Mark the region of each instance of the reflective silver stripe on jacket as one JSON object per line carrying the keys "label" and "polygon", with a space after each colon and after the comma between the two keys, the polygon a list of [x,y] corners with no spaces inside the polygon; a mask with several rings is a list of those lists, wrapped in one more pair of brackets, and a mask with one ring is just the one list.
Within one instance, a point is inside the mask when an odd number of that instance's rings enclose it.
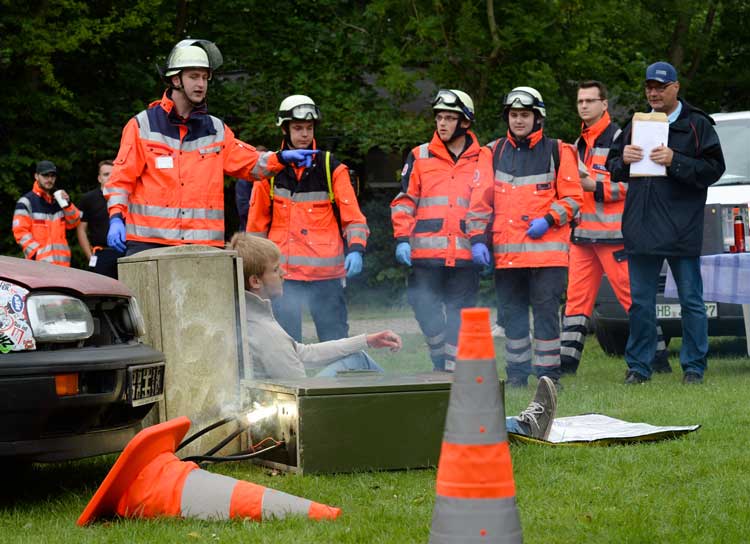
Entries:
{"label": "reflective silver stripe on jacket", "polygon": [[31,256],[39,247],[39,243],[35,241],[31,243],[23,249],[24,256],[27,257]]}
{"label": "reflective silver stripe on jacket", "polygon": [[[23,206],[28,213],[27,214],[31,213],[31,208],[32,210],[31,204],[28,198],[26,197],[22,197],[17,201],[17,205],[19,204]],[[16,214],[17,213],[21,210],[16,210]]]}
{"label": "reflective silver stripe on jacket", "polygon": [[256,163],[251,172],[252,179],[257,180],[270,177],[274,174],[268,167],[268,164],[271,158],[276,153],[270,152],[263,152],[259,153],[259,157]]}
{"label": "reflective silver stripe on jacket", "polygon": [[151,129],[147,109],[135,115],[139,126],[139,135],[140,139],[149,142],[161,143],[174,150],[180,150],[180,142],[179,138],[173,138],[159,132],[153,131]]}
{"label": "reflective silver stripe on jacket", "polygon": [[585,213],[581,214],[581,221],[592,221],[604,223],[621,223],[622,219],[622,213],[606,214],[597,210],[597,213],[593,214],[589,214]]}
{"label": "reflective silver stripe on jacket", "polygon": [[500,244],[494,247],[494,251],[495,255],[501,255],[505,253],[543,252],[554,251],[568,252],[568,245],[560,242],[542,242],[540,243],[503,244]]}
{"label": "reflective silver stripe on jacket", "polygon": [[500,397],[497,372],[494,359],[483,359],[479,360],[461,360],[457,362],[449,402],[444,433],[444,441],[452,444],[465,445],[487,445],[507,441],[504,410]]}
{"label": "reflective silver stripe on jacket", "polygon": [[237,483],[236,479],[226,476],[212,473],[199,469],[195,469],[188,474],[183,487],[181,498],[181,516],[185,518],[192,518],[206,520],[216,520],[229,519],[232,493]]}
{"label": "reflective silver stripe on jacket", "polygon": [[622,193],[626,193],[625,184],[622,182],[613,182],[610,186],[610,192],[612,200],[621,200],[625,198],[625,194],[621,194],[621,190],[621,188],[625,189]]}
{"label": "reflective silver stripe on jacket", "polygon": [[583,229],[578,226],[575,230],[575,236],[580,238],[610,240],[618,240],[622,239],[622,234],[620,230],[601,230]]}
{"label": "reflective silver stripe on jacket", "polygon": [[418,199],[418,205],[420,208],[436,206],[445,206],[449,205],[449,198],[446,196],[437,196],[433,197],[423,197]]}
{"label": "reflective silver stripe on jacket", "polygon": [[137,203],[130,203],[130,213],[132,214],[169,219],[175,219],[224,220],[224,213],[223,209],[207,208],[177,208],[143,204]]}
{"label": "reflective silver stripe on jacket", "polygon": [[282,254],[280,261],[282,264],[317,267],[331,267],[343,265],[344,261],[344,257],[343,254],[337,256],[325,258],[297,256],[288,256]]}
{"label": "reflective silver stripe on jacket", "polygon": [[430,158],[429,148],[429,144],[425,143],[418,146],[418,158],[421,159],[425,159]]}
{"label": "reflective silver stripe on jacket", "polygon": [[31,213],[31,219],[36,220],[55,221],[56,220],[63,219],[64,215],[62,211],[59,211],[54,213],[50,214],[38,212]]}
{"label": "reflective silver stripe on jacket", "polygon": [[262,519],[265,520],[276,518],[281,519],[289,515],[308,515],[312,501],[269,488],[266,488],[263,495],[262,504]]}
{"label": "reflective silver stripe on jacket", "polygon": [[298,192],[293,195],[292,200],[296,202],[312,202],[316,201],[321,202],[321,201],[330,203],[329,194],[325,191],[316,191],[312,192]]}
{"label": "reflective silver stripe on jacket", "polygon": [[523,186],[541,184],[555,181],[554,171],[538,174],[514,177],[513,175],[497,170],[495,173],[495,181],[498,182],[511,183],[515,186]]}
{"label": "reflective silver stripe on jacket", "polygon": [[568,221],[568,217],[567,210],[563,206],[556,202],[553,202],[550,207],[550,210],[556,212],[559,217],[559,224],[562,225],[566,224]]}
{"label": "reflective silver stripe on jacket", "polygon": [[127,222],[126,229],[127,234],[145,238],[153,238],[178,241],[180,240],[197,241],[210,241],[223,242],[224,238],[224,234],[223,230],[192,229],[171,229],[147,227]]}
{"label": "reflective silver stripe on jacket", "polygon": [[189,152],[197,150],[202,147],[223,142],[225,133],[224,124],[221,120],[213,116],[208,116],[216,132],[187,142],[180,142],[179,138],[174,138],[157,131],[152,131],[149,121],[147,111],[143,111],[136,115],[139,126],[139,136],[144,143],[153,142],[163,144],[172,150],[177,151]]}
{"label": "reflective silver stripe on jacket", "polygon": [[370,231],[366,224],[355,224],[353,223],[349,225],[344,229],[348,244],[354,239],[357,238],[365,240],[369,237]]}

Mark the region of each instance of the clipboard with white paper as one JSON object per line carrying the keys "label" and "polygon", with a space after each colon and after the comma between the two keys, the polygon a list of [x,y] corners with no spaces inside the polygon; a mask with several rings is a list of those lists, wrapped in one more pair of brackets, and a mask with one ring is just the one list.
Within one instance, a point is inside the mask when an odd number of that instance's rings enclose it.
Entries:
{"label": "clipboard with white paper", "polygon": [[669,127],[667,116],[662,112],[654,112],[650,113],[635,113],[633,117],[631,143],[640,147],[643,152],[643,160],[630,164],[630,177],[656,176],[666,176],[666,167],[652,161],[649,157],[652,150],[662,145],[668,145]]}

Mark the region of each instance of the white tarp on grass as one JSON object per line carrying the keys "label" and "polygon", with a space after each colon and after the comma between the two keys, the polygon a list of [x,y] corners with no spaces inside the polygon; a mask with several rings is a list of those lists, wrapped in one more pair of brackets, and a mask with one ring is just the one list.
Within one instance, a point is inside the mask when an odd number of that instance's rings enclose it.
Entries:
{"label": "white tarp on grass", "polygon": [[509,437],[520,441],[554,445],[605,445],[671,439],[697,430],[701,425],[681,426],[656,426],[645,423],[633,423],[613,418],[600,414],[586,414],[584,415],[556,418],[553,422],[549,436],[547,440],[539,440],[524,436],[509,433]]}

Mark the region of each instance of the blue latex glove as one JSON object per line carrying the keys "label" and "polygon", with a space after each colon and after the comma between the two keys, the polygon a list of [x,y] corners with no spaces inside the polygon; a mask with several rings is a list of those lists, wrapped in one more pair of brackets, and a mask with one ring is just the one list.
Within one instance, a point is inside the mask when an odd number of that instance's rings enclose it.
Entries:
{"label": "blue latex glove", "polygon": [[411,259],[411,245],[407,242],[400,242],[396,248],[395,254],[397,262],[409,266],[412,264]]}
{"label": "blue latex glove", "polygon": [[126,240],[126,232],[125,225],[122,219],[116,215],[110,218],[110,222],[107,238],[107,245],[123,253],[126,251],[125,238]]}
{"label": "blue latex glove", "polygon": [[344,265],[346,272],[346,277],[349,278],[353,277],[361,273],[363,265],[363,261],[361,253],[357,251],[352,251],[346,256]]}
{"label": "blue latex glove", "polygon": [[479,265],[486,266],[490,265],[490,256],[488,248],[485,244],[480,242],[472,245],[472,256],[473,262]]}
{"label": "blue latex glove", "polygon": [[542,217],[543,218],[537,218],[532,220],[529,227],[527,231],[527,235],[533,239],[537,239],[542,237],[549,229],[550,226],[546,219]]}
{"label": "blue latex glove", "polygon": [[294,162],[298,166],[308,168],[312,165],[313,156],[320,150],[298,149],[293,150],[282,150],[280,154],[281,156],[281,161],[286,164]]}

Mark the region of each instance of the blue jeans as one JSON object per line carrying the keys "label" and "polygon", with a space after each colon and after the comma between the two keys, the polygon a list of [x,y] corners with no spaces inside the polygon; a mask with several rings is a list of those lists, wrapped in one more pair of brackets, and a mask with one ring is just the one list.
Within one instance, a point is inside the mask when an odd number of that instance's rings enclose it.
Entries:
{"label": "blue jeans", "polygon": [[517,418],[513,416],[514,417],[506,417],[506,428],[507,432],[522,435],[527,435],[528,433],[521,427]]}
{"label": "blue jeans", "polygon": [[366,352],[362,351],[341,358],[335,361],[315,375],[319,377],[335,377],[338,371],[367,371],[384,372],[384,369],[377,364]]}
{"label": "blue jeans", "polygon": [[680,353],[680,361],[683,371],[703,375],[707,366],[706,357],[708,350],[708,334],[699,257],[681,257],[645,255],[628,255],[631,290],[632,304],[629,313],[630,332],[625,351],[625,359],[629,369],[647,378],[651,376],[651,362],[654,358],[657,343],[656,322],[656,298],[661,268],[665,257],[674,276],[682,311],[682,347]]}
{"label": "blue jeans", "polygon": [[315,325],[318,338],[320,342],[348,337],[348,315],[343,285],[341,279],[311,281],[289,280],[284,281],[284,295],[272,300],[274,316],[287,333],[299,343],[302,339],[302,306],[306,303],[309,309]]}

